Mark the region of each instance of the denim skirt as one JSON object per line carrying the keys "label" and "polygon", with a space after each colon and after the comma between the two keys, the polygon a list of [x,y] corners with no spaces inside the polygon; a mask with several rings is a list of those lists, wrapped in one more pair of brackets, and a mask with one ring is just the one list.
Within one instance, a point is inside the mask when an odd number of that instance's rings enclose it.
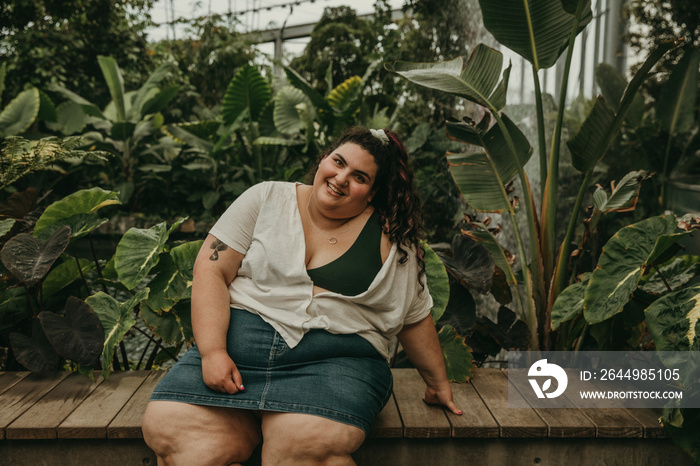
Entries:
{"label": "denim skirt", "polygon": [[180,359],[158,384],[150,400],[173,401],[201,405],[254,410],[299,413],[315,415],[358,427],[368,433],[376,417],[388,401],[392,387],[392,377],[388,363],[367,340],[355,334],[334,334],[318,329],[309,330],[296,347],[290,348],[274,328],[257,315],[247,311],[232,308],[227,340],[228,352],[241,374],[245,389],[235,394],[216,392],[203,383],[201,357],[195,345]]}

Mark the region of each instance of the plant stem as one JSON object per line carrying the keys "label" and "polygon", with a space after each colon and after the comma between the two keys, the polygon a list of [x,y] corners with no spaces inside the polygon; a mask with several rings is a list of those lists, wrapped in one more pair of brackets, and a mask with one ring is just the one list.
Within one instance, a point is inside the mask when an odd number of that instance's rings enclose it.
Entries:
{"label": "plant stem", "polygon": [[[559,165],[564,111],[566,106],[566,98],[568,91],[568,84],[574,45],[577,36],[581,15],[585,1],[579,0],[568,44],[564,71],[561,85],[556,122],[553,133],[548,173],[543,195],[542,214],[542,247],[544,277],[551,277],[553,272],[556,241],[555,231],[559,180]],[[549,280],[546,280],[546,285],[549,286]]]}
{"label": "plant stem", "polygon": [[574,205],[569,222],[565,237],[560,247],[558,258],[555,268],[552,289],[550,292],[550,300],[553,302],[564,287],[568,262],[568,258],[570,249],[570,244],[573,237],[581,205],[593,171],[591,170],[587,172],[581,185],[576,199]]}
{"label": "plant stem", "polygon": [[149,339],[146,344],[137,364],[136,369],[137,370],[140,368],[146,353],[153,339]]}
{"label": "plant stem", "polygon": [[158,351],[161,347],[162,339],[156,340],[154,349],[151,353],[145,367],[146,371],[151,369]]}
{"label": "plant stem", "polygon": [[537,214],[534,208],[530,186],[522,164],[519,159],[514,143],[503,120],[495,109],[490,109],[505,138],[512,155],[515,159],[518,172],[522,187],[524,202],[526,207],[529,232],[529,237],[532,271],[528,265],[528,256],[526,255],[521,235],[518,227],[513,208],[508,201],[507,195],[502,187],[505,196],[518,247],[525,285],[526,295],[527,320],[531,333],[531,338],[532,349],[539,349],[538,322],[537,310],[538,304],[542,304],[544,296],[541,296],[533,290],[533,282],[538,285],[538,292],[543,284],[543,279],[540,259],[540,245],[537,227]]}
{"label": "plant stem", "polygon": [[125,346],[123,339],[119,344],[122,356],[122,359],[124,363],[124,370],[129,370],[129,364]]}

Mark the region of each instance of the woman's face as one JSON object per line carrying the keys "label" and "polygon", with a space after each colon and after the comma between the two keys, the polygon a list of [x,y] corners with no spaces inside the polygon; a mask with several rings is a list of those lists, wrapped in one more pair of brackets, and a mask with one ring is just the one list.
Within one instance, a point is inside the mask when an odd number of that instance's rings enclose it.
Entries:
{"label": "woman's face", "polygon": [[359,145],[352,143],[346,143],[340,146],[325,158],[321,162],[314,178],[313,187],[314,194],[325,215],[332,218],[348,218],[362,213],[366,208],[374,192],[373,186],[378,170],[378,166],[373,156]]}

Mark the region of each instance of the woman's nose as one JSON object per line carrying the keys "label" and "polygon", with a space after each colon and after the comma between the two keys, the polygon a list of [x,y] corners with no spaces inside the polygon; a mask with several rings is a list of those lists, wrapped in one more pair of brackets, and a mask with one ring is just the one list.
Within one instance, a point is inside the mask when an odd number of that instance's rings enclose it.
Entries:
{"label": "woman's nose", "polygon": [[350,175],[348,171],[349,170],[341,169],[343,170],[339,170],[335,177],[337,181],[340,186],[345,186],[348,184],[348,180]]}

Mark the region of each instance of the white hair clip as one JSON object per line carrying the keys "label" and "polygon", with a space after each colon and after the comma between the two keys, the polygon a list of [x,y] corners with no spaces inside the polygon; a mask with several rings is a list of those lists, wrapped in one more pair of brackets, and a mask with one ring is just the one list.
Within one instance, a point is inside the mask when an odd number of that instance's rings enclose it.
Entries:
{"label": "white hair clip", "polygon": [[384,130],[382,129],[374,130],[376,129],[369,129],[370,133],[375,137],[381,141],[381,143],[385,145],[389,143],[389,138],[386,134]]}

